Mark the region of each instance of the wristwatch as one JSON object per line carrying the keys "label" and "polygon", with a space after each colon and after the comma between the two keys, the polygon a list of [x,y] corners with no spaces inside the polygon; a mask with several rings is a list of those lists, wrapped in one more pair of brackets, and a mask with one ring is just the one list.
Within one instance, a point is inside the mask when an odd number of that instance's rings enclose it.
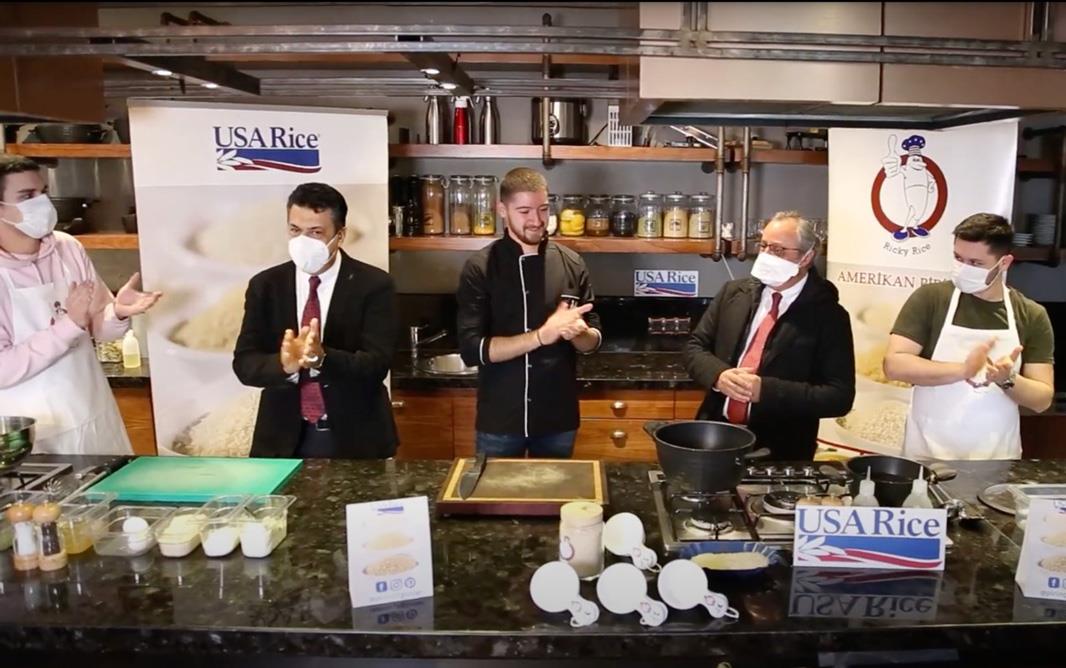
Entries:
{"label": "wristwatch", "polygon": [[1012,369],[1007,379],[1001,383],[996,384],[1003,390],[1008,390],[1014,387],[1016,383],[1017,373],[1016,369]]}

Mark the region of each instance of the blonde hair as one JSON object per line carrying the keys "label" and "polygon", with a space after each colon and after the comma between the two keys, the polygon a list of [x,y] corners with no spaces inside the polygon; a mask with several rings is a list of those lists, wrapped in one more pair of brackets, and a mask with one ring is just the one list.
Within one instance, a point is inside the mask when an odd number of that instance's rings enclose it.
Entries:
{"label": "blonde hair", "polygon": [[793,210],[788,210],[775,213],[772,217],[769,222],[777,222],[785,220],[795,220],[797,223],[797,232],[802,250],[807,251],[814,249],[817,245],[818,241],[818,233],[813,223],[802,215],[799,211]]}
{"label": "blonde hair", "polygon": [[548,188],[546,180],[542,174],[530,168],[521,167],[510,170],[504,177],[500,185],[500,199],[506,203],[514,194],[525,192],[547,192]]}

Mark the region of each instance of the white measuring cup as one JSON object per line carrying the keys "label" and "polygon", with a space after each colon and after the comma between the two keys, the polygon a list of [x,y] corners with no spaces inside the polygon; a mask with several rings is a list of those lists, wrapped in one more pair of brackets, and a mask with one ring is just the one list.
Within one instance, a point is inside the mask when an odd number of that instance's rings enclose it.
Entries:
{"label": "white measuring cup", "polygon": [[634,513],[618,513],[611,517],[605,524],[603,531],[603,537],[604,547],[616,556],[630,558],[638,569],[656,572],[660,569],[657,562],[657,553],[644,545],[645,533],[641,520]]}
{"label": "white measuring cup", "polygon": [[545,612],[556,613],[567,611],[571,613],[570,626],[577,627],[589,626],[597,621],[600,613],[599,607],[595,603],[579,596],[580,584],[578,576],[572,566],[562,561],[553,561],[545,564],[538,568],[530,582],[530,594],[535,605]]}
{"label": "white measuring cup", "polygon": [[668,609],[666,605],[647,596],[647,583],[642,572],[634,565],[627,563],[617,563],[607,568],[600,576],[597,582],[597,596],[603,607],[616,614],[629,614],[637,611],[641,614],[640,624],[648,626],[658,626],[665,622],[668,615]]}
{"label": "white measuring cup", "polygon": [[665,565],[658,576],[657,583],[660,596],[667,605],[678,610],[688,610],[700,605],[706,608],[713,618],[719,619],[723,617],[739,619],[738,610],[729,606],[727,596],[709,590],[706,573],[698,564],[686,559],[677,559]]}

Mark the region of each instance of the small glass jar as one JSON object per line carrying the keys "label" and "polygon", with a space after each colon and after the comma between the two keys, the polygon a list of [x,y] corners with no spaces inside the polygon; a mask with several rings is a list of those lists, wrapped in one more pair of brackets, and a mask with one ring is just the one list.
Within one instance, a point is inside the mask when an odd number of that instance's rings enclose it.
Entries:
{"label": "small glass jar", "polygon": [[639,214],[636,233],[636,237],[647,238],[659,238],[663,236],[662,199],[660,195],[649,191],[640,196]]}
{"label": "small glass jar", "polygon": [[421,199],[423,220],[422,231],[423,235],[442,235],[445,230],[445,197],[444,178],[439,175],[427,175],[422,177]]}
{"label": "small glass jar", "polygon": [[563,196],[560,218],[560,233],[564,236],[576,237],[584,235],[586,227],[585,198],[581,195],[570,194]]}
{"label": "small glass jar", "polygon": [[597,576],[603,571],[604,561],[604,552],[602,536],[604,524],[603,519],[603,508],[599,504],[584,501],[566,503],[560,510],[559,549],[559,558],[572,566],[580,578],[587,578]]}
{"label": "small glass jar", "polygon": [[473,234],[481,236],[492,236],[496,234],[497,226],[497,189],[495,176],[477,176],[474,180],[474,206],[475,218],[473,228]]}
{"label": "small glass jar", "polygon": [[406,198],[404,206],[403,229],[403,236],[421,236],[423,226],[421,192],[421,178],[417,176],[411,176],[407,177]]}
{"label": "small glass jar", "polygon": [[449,233],[455,235],[471,235],[474,216],[472,179],[468,176],[457,175],[451,177],[448,190],[449,204]]}
{"label": "small glass jar", "polygon": [[594,237],[604,237],[610,235],[610,197],[607,195],[591,195],[586,210],[586,235]]}
{"label": "small glass jar", "polygon": [[688,197],[680,192],[676,192],[666,196],[666,206],[663,218],[663,233],[664,237],[673,239],[686,238],[688,233]]}
{"label": "small glass jar", "polygon": [[689,238],[698,239],[714,239],[714,223],[715,215],[714,196],[707,193],[702,192],[691,196],[690,200],[688,234]]}
{"label": "small glass jar", "polygon": [[636,230],[637,216],[635,204],[635,198],[631,195],[614,195],[612,199],[611,231],[614,236],[625,237],[632,237]]}
{"label": "small glass jar", "polygon": [[557,194],[549,194],[548,199],[548,205],[549,209],[546,229],[546,233],[550,236],[554,236],[559,232],[560,199]]}

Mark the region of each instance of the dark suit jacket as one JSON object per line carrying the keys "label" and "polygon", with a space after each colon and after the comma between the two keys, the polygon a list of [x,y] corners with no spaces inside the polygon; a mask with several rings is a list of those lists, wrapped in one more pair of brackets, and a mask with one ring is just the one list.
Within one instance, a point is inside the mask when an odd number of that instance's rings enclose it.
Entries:
{"label": "dark suit jacket", "polygon": [[[770,447],[775,460],[810,460],[814,455],[819,418],[842,416],[851,409],[855,393],[854,348],[848,312],[839,304],[837,289],[812,269],[801,293],[779,320],[769,337],[758,374],[762,377],[761,400],[751,406],[748,428],[756,434],[758,447]],[[696,419],[722,421],[725,396],[712,389],[721,373],[738,365],[764,287],[756,279],[747,278],[727,282],[707,310],[687,342],[685,356],[688,373],[708,391]]]}
{"label": "dark suit jacket", "polygon": [[[390,401],[383,382],[389,370],[395,349],[396,318],[394,285],[388,273],[353,259],[340,251],[340,271],[331,299],[323,341],[325,357],[319,378],[334,438],[346,458],[385,458],[394,455],[398,442]],[[298,385],[289,381],[281,366],[278,354],[285,329],[298,330],[295,284],[296,268],[290,261],[259,273],[249,282],[241,331],[235,347],[233,370],[244,385],[263,388],[251,453],[254,457],[291,457],[298,447],[303,422]]]}

